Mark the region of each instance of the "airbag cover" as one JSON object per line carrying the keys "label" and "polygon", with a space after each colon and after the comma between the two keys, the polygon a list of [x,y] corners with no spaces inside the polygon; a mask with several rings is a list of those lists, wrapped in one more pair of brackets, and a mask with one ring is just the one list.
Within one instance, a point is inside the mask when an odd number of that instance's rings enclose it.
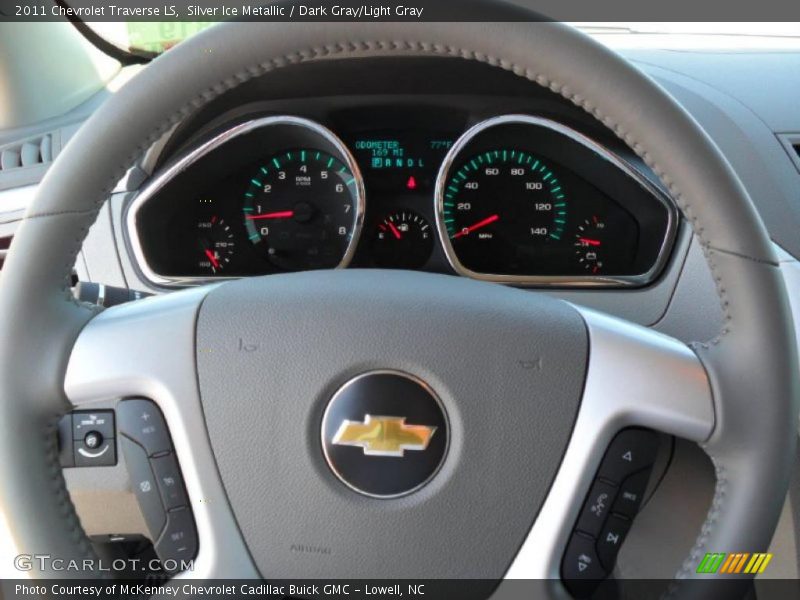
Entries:
{"label": "airbag cover", "polygon": [[[393,271],[352,270],[293,274],[244,279],[214,288],[201,307],[197,325],[197,356],[200,390],[210,437],[222,479],[243,535],[262,576],[269,578],[501,578],[536,517],[559,466],[577,412],[585,376],[588,344],[583,318],[569,304],[538,294],[449,276]],[[335,476],[324,459],[321,437],[323,415],[332,396],[348,381],[366,372],[386,369],[410,374],[425,383],[438,396],[448,420],[448,447],[440,468],[425,486],[397,499],[370,498],[353,491]],[[375,456],[391,469],[394,458]]]}

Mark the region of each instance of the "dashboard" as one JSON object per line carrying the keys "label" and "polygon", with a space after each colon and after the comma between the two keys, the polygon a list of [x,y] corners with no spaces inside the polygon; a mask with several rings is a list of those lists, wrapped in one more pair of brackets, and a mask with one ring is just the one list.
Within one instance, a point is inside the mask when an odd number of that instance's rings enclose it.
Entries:
{"label": "dashboard", "polygon": [[166,287],[192,285],[220,279],[329,268],[409,269],[453,274],[522,286],[642,287],[657,279],[670,255],[679,219],[672,201],[644,172],[644,168],[574,128],[550,117],[529,112],[497,114],[479,118],[442,106],[379,106],[338,109],[324,116],[257,111],[221,117],[176,149],[125,208],[125,235],[142,276],[152,284]]}

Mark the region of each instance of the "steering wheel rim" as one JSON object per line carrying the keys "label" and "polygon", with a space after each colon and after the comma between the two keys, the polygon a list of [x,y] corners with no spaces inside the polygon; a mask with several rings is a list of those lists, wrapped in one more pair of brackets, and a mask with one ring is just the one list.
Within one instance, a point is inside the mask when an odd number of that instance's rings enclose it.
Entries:
{"label": "steering wheel rim", "polygon": [[[552,23],[494,24],[279,24],[238,23],[216,26],[163,55],[95,113],[53,164],[18,230],[0,278],[0,410],[9,432],[0,442],[0,471],[5,482],[0,497],[20,551],[78,558],[94,556],[70,502],[58,462],[54,434],[57,418],[71,407],[63,386],[74,345],[90,329],[96,309],[75,302],[69,290],[69,272],[87,231],[116,182],[150,144],[191,111],[248,80],[297,63],[334,58],[353,59],[370,56],[446,56],[479,61],[508,70],[559,93],[597,118],[642,157],[669,189],[701,243],[716,283],[725,323],[717,337],[692,345],[704,368],[713,396],[711,427],[697,439],[716,464],[717,486],[709,516],[677,577],[698,577],[694,571],[704,551],[764,551],[770,542],[789,482],[798,410],[798,363],[788,302],[768,234],[736,175],[700,127],[656,84],[613,53],[566,26]],[[40,576],[65,575],[45,570],[34,573]]]}

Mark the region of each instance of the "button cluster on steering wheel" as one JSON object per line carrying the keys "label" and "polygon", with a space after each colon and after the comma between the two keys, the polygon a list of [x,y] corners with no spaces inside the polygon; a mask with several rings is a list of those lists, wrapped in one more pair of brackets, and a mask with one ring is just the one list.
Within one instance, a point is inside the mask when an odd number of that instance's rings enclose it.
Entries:
{"label": "button cluster on steering wheel", "polygon": [[59,423],[58,428],[59,459],[62,468],[81,467],[103,467],[112,466],[117,463],[115,435],[114,412],[107,410],[96,411],[74,411],[63,416]]}
{"label": "button cluster on steering wheel", "polygon": [[659,439],[656,433],[647,430],[630,428],[621,432],[614,438],[605,454],[594,482],[581,510],[562,561],[562,578],[569,591],[577,598],[588,597],[613,570],[619,550],[641,505],[659,446]]}
{"label": "button cluster on steering wheel", "polygon": [[189,506],[182,475],[172,445],[168,429],[159,408],[152,401],[145,399],[128,399],[120,402],[117,407],[117,417],[122,449],[132,486],[152,539],[155,551],[167,571],[182,570],[182,565],[196,555],[198,543],[193,515]]}

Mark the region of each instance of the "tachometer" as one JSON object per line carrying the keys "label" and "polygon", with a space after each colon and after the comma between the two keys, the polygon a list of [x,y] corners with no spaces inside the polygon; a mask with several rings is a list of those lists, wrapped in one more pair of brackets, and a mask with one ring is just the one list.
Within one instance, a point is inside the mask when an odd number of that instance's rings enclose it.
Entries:
{"label": "tachometer", "polygon": [[360,209],[357,175],[341,160],[324,151],[312,148],[300,148],[281,152],[268,158],[256,170],[247,183],[243,207],[245,225],[250,242],[257,245],[262,256],[279,269],[289,271],[330,268],[342,265],[354,238]]}
{"label": "tachometer", "polygon": [[126,209],[125,221],[132,251],[146,281],[159,286],[181,286],[224,278],[265,275],[271,273],[347,266],[354,255],[364,218],[364,186],[359,167],[343,142],[325,126],[297,116],[254,116],[250,118],[238,117],[224,127],[214,128],[199,136],[195,145],[183,155],[171,160],[143,189]]}

